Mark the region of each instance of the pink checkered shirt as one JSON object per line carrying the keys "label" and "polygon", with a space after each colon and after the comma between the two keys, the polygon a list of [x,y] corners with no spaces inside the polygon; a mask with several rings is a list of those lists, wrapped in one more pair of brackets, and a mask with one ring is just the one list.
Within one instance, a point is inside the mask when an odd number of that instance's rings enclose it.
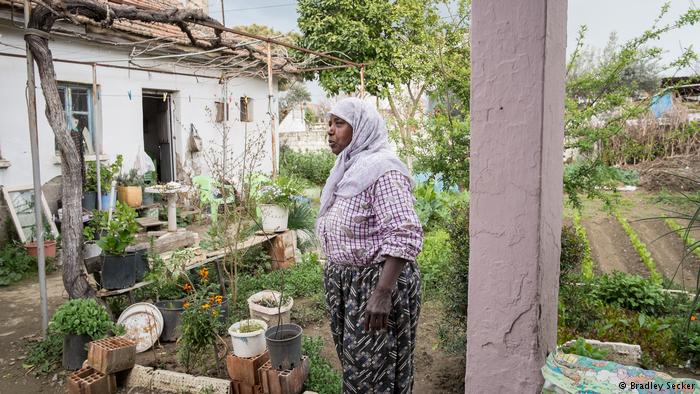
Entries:
{"label": "pink checkered shirt", "polygon": [[323,250],[330,264],[344,264],[360,266],[366,266],[384,261],[387,255],[414,261],[422,249],[423,237],[423,230],[414,208],[415,200],[411,192],[410,180],[398,171],[389,171],[378,179],[374,184],[356,196],[349,198],[337,198],[333,205],[320,220],[319,231]]}

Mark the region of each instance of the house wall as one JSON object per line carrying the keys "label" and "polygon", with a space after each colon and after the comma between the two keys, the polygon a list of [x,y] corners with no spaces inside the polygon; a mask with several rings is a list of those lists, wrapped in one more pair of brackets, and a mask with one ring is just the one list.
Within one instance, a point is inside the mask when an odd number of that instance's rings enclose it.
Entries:
{"label": "house wall", "polygon": [[[265,141],[265,156],[261,161],[260,171],[269,173],[272,169],[270,124],[267,114],[267,82],[261,79],[243,78],[229,80],[225,90],[218,78],[214,79],[110,68],[97,66],[97,82],[100,99],[96,129],[102,133],[102,152],[112,161],[119,154],[124,155],[124,164],[127,169],[133,164],[138,152],[143,146],[142,89],[172,91],[173,125],[178,161],[178,179],[187,174],[210,173],[203,153],[190,154],[188,150],[190,130],[194,126],[202,140],[204,153],[209,151],[222,125],[215,123],[207,108],[214,109],[216,101],[230,101],[229,124],[231,131],[231,142],[234,153],[243,151],[243,137],[247,131],[249,138],[259,133]],[[9,162],[9,167],[0,169],[0,185],[30,185],[32,181],[31,155],[28,134],[28,119],[25,97],[26,75],[26,59],[0,56],[0,151],[3,159]],[[56,37],[49,42],[54,59],[89,61],[127,66],[126,62],[117,60],[128,58],[128,49],[120,50],[81,41]],[[41,178],[43,184],[60,175],[60,163],[54,151],[54,136],[44,115],[45,104],[37,73],[37,107]],[[57,80],[92,85],[92,70],[90,66],[63,63],[55,61]],[[0,44],[0,53],[24,54],[24,42],[21,31],[0,20],[1,42],[18,48]],[[239,121],[238,100],[243,95],[253,98],[253,122],[243,123]],[[161,60],[161,68],[187,73],[192,70],[177,67],[164,67]],[[141,65],[149,66],[147,61],[139,61]],[[277,114],[277,101],[272,110]]]}

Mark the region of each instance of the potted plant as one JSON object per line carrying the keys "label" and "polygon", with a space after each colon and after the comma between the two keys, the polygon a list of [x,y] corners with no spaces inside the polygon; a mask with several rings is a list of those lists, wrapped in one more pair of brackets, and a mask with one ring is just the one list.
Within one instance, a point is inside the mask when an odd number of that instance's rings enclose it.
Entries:
{"label": "potted plant", "polygon": [[282,296],[279,292],[271,290],[264,290],[250,296],[247,300],[249,312],[251,318],[265,321],[271,327],[280,324],[290,323],[291,311],[293,304],[293,299],[287,296],[281,304],[280,301]]}
{"label": "potted plant", "polygon": [[[116,159],[111,165],[100,164],[100,173],[102,209],[107,211],[110,206],[114,207],[114,201],[110,202],[110,192],[112,180],[121,170],[123,159],[123,155],[117,155]],[[97,179],[96,162],[92,161],[87,164],[83,194],[83,208],[90,211],[96,209],[97,205]]]}
{"label": "potted plant", "polygon": [[[56,247],[57,243],[53,234],[48,224],[44,223],[44,257],[54,258],[56,255]],[[36,240],[36,226],[33,226],[32,228],[29,242],[25,243],[25,247],[29,256],[36,257],[38,256],[38,246]]]}
{"label": "potted plant", "polygon": [[120,333],[124,330],[112,322],[106,309],[97,303],[95,299],[73,299],[59,306],[51,320],[50,331],[63,335],[63,351],[62,362],[65,370],[76,370],[80,368],[87,357],[87,345],[90,341],[106,337],[110,333]]}
{"label": "potted plant", "polygon": [[136,213],[134,209],[118,201],[116,210],[111,220],[107,219],[107,223],[103,223],[104,233],[96,243],[103,251],[103,259],[101,277],[103,287],[110,290],[127,288],[134,285],[136,276],[134,254],[126,252],[127,247],[132,244],[139,227],[136,222]]}
{"label": "potted plant", "polygon": [[188,248],[175,251],[166,263],[151,247],[148,256],[154,263],[151,271],[145,278],[153,283],[149,287],[153,293],[155,300],[155,306],[160,310],[164,320],[164,326],[160,339],[165,342],[177,341],[181,334],[181,316],[185,308],[187,294],[195,289],[187,278],[186,267],[187,263],[194,255],[193,249]]}
{"label": "potted plant", "polygon": [[256,200],[260,209],[262,221],[262,230],[267,233],[280,232],[285,231],[287,227],[289,212],[289,208],[294,202],[294,196],[299,195],[299,189],[297,184],[291,178],[279,177],[274,180],[265,182],[256,193]]}
{"label": "potted plant", "polygon": [[247,319],[235,323],[228,328],[228,332],[231,337],[233,354],[239,357],[254,357],[264,353],[267,348],[264,334],[268,327],[264,321],[255,319]]}
{"label": "potted plant", "polygon": [[126,176],[120,176],[118,179],[117,199],[133,208],[137,208],[141,206],[143,201],[143,188],[145,185],[144,178],[138,174],[136,169],[132,169]]}

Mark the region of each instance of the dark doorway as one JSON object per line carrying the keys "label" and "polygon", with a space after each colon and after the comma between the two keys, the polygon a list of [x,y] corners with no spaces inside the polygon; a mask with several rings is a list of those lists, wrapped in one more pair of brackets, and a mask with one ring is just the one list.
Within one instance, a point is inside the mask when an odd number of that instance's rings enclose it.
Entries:
{"label": "dark doorway", "polygon": [[171,92],[143,90],[143,123],[144,145],[145,151],[154,162],[157,172],[159,182],[167,182],[174,181],[176,177],[174,163],[174,147],[172,135],[172,127],[171,104],[172,96]]}

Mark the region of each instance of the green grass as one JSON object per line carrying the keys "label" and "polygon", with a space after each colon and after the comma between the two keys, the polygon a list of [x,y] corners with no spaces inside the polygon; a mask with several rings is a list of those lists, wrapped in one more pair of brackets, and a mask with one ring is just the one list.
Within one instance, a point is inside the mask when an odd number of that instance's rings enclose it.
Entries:
{"label": "green grass", "polygon": [[337,394],[342,392],[342,378],[340,373],[334,370],[330,364],[321,354],[324,344],[323,339],[316,337],[308,337],[304,336],[302,348],[304,354],[309,357],[310,365],[310,371],[308,379],[305,384],[305,389],[314,391],[320,394]]}
{"label": "green grass", "polygon": [[587,234],[585,229],[581,223],[581,218],[580,214],[576,211],[574,211],[573,216],[573,222],[574,228],[576,233],[585,245],[584,250],[584,254],[581,265],[581,272],[585,279],[592,279],[594,275],[593,270],[593,266],[594,264],[591,256],[591,252],[590,243],[588,239]]}
{"label": "green grass", "polygon": [[634,248],[647,268],[650,274],[650,279],[655,283],[660,284],[663,282],[663,278],[656,269],[656,264],[645,244],[640,240],[637,234],[626,219],[616,212],[614,215],[623,228],[625,232],[628,236]]}

